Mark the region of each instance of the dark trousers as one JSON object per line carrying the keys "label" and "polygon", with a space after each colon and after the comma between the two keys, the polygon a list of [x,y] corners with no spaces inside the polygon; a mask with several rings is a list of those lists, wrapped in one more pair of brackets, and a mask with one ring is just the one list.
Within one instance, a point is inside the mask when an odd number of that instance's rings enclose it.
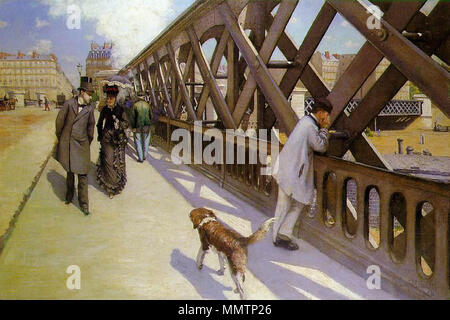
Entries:
{"label": "dark trousers", "polygon": [[[78,175],[78,198],[80,206],[83,207],[83,206],[87,207],[89,206],[88,193],[88,176],[86,175]],[[71,172],[67,172],[67,187],[66,200],[68,201],[72,201],[74,195],[75,187],[75,174]]]}

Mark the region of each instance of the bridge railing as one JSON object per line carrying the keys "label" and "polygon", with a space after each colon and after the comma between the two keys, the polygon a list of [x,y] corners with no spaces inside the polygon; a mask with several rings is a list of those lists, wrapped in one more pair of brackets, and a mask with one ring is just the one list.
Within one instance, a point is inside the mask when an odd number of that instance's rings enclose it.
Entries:
{"label": "bridge railing", "polygon": [[[356,271],[369,277],[367,267],[372,266],[378,267],[384,279],[390,280],[382,282],[382,288],[394,283],[396,287],[414,297],[449,298],[449,235],[450,185],[421,179],[334,158],[315,156],[315,169],[317,185],[317,210],[313,218],[307,218],[300,231],[302,237],[322,247],[329,256],[333,256],[347,266],[351,266]],[[335,225],[330,225],[325,218],[327,214],[335,217]]]}
{"label": "bridge railing", "polygon": [[[245,164],[238,164],[238,158],[239,152],[236,139],[233,148],[234,164],[227,164],[223,161],[224,164],[218,164],[208,165],[204,163],[197,165],[193,164],[193,167],[212,179],[219,183],[226,189],[243,199],[250,202],[268,215],[272,215],[276,204],[277,191],[273,184],[272,176],[263,174],[262,169],[268,165],[261,162],[258,156],[257,164],[249,164],[250,152],[250,139],[255,139],[250,137],[245,137]],[[170,152],[176,143],[171,141],[172,133],[179,128],[183,128],[191,132],[191,145],[194,146],[194,124],[177,120],[172,120],[165,117],[161,117],[157,126],[155,140],[157,145]],[[270,160],[271,147],[271,143],[266,140],[266,146],[267,154]],[[259,154],[259,148],[262,144],[259,140],[254,153]],[[227,149],[224,145],[223,152],[223,159],[225,160],[227,156]],[[208,142],[203,142],[202,153],[208,144]],[[192,151],[191,158],[194,163],[194,155]],[[224,142],[227,137],[223,131]],[[203,127],[204,132],[209,127]]]}
{"label": "bridge railing", "polygon": [[[405,293],[416,298],[445,299],[449,297],[449,239],[450,185],[433,181],[429,181],[331,157],[315,156],[314,164],[317,195],[315,204],[311,210],[303,216],[296,228],[297,235],[313,244],[327,254],[367,279],[373,272],[380,272],[381,280],[381,289]],[[221,184],[223,188],[254,205],[268,215],[273,216],[276,204],[278,186],[270,176],[262,175],[260,169],[265,165],[258,160],[258,164],[193,164],[192,167]],[[173,131],[182,128],[194,133],[194,124],[162,117],[157,125],[154,142],[169,153],[177,142],[170,141]],[[247,137],[245,155],[247,162],[249,157],[248,139]],[[334,224],[330,225],[326,216],[334,216]],[[266,142],[269,158],[271,147],[270,142]],[[237,155],[237,144],[233,153]],[[203,144],[202,153],[207,145]],[[203,127],[204,132],[209,127]]]}

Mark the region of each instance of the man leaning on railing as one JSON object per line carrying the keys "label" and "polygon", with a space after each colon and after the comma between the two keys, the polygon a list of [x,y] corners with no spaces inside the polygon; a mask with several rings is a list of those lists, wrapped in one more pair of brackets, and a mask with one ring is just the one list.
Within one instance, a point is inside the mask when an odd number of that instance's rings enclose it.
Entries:
{"label": "man leaning on railing", "polygon": [[329,116],[333,107],[326,98],[316,99],[312,109],[311,114],[304,117],[299,121],[288,139],[275,163],[273,176],[279,185],[277,206],[275,213],[276,220],[273,229],[273,242],[275,246],[280,247],[293,251],[299,249],[298,245],[293,241],[295,235],[293,235],[295,224],[302,213],[313,202],[314,186],[314,176],[313,159],[314,151],[324,153],[328,147],[330,119]]}

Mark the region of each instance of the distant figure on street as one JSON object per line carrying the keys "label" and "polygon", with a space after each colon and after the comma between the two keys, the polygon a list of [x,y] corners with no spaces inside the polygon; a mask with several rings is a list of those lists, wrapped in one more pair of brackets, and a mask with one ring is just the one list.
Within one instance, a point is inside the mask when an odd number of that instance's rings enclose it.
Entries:
{"label": "distant figure on street", "polygon": [[97,181],[102,188],[106,191],[111,199],[116,195],[120,194],[124,188],[127,182],[126,173],[126,161],[125,152],[128,140],[125,130],[128,128],[129,124],[127,115],[123,106],[117,102],[117,97],[120,89],[116,86],[110,86],[106,85],[103,90],[107,94],[106,105],[101,111],[97,125],[98,137],[101,146],[97,168]]}
{"label": "distant figure on street", "polygon": [[44,99],[45,108],[44,111],[50,111],[49,102],[46,96]]}
{"label": "distant figure on street", "polygon": [[90,166],[90,146],[94,136],[95,124],[94,110],[90,103],[93,92],[92,84],[86,77],[82,77],[79,91],[79,95],[65,102],[58,114],[56,121],[56,135],[58,139],[57,154],[57,159],[67,172],[67,187],[65,203],[71,204],[74,194],[75,174],[78,174],[78,199],[82,211],[86,216],[89,215],[88,184],[88,174]]}
{"label": "distant figure on street", "polygon": [[38,102],[38,106],[40,109],[42,105],[42,101],[39,97]]}
{"label": "distant figure on street", "polygon": [[294,129],[275,162],[273,177],[279,184],[277,205],[275,213],[276,220],[273,229],[273,242],[275,246],[280,247],[293,251],[299,249],[298,245],[293,241],[294,237],[293,233],[295,225],[305,208],[311,205],[313,201],[314,189],[314,176],[313,159],[314,151],[322,153],[327,151],[329,137],[328,128],[330,124],[329,114],[332,110],[332,105],[324,98],[316,100],[310,115],[303,117],[298,123]]}
{"label": "distant figure on street", "polygon": [[138,95],[137,101],[133,105],[130,112],[130,123],[132,130],[134,134],[134,140],[139,162],[144,162],[148,153],[151,136],[150,128],[151,126],[151,111],[150,106],[145,100],[145,94],[142,92],[138,92],[137,97]]}

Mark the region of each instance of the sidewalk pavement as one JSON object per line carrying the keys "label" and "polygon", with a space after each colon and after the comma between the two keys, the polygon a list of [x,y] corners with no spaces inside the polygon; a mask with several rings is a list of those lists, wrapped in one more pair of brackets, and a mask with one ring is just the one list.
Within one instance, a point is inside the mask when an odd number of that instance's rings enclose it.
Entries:
{"label": "sidewalk pavement", "polygon": [[[0,239],[4,236],[9,229],[12,221],[25,197],[32,190],[29,190],[33,182],[50,153],[55,142],[54,126],[54,122],[57,112],[50,112],[46,113],[38,109],[18,109],[8,112],[5,118],[0,119],[1,128],[2,133],[7,129],[7,135],[0,137],[2,146],[8,145],[0,150],[0,187]],[[40,118],[31,124],[26,124],[31,117]]]}
{"label": "sidewalk pavement", "polygon": [[[127,159],[128,184],[122,194],[110,200],[95,182],[95,167],[94,162],[89,177],[90,216],[85,217],[79,209],[76,200],[69,206],[64,205],[65,183],[65,172],[54,159],[50,160],[41,178],[19,218],[0,258],[0,299],[219,299],[239,299],[228,271],[222,276],[218,276],[219,263],[215,254],[207,254],[203,271],[197,270],[195,260],[200,243],[197,232],[192,226],[187,214],[195,207],[208,207],[215,211],[222,222],[244,235],[253,233],[267,217],[187,166],[177,166],[170,162],[170,155],[151,146],[149,159],[141,165],[136,160],[135,152],[130,144]],[[269,237],[249,248],[249,260],[245,286],[249,299],[393,299],[391,295],[380,290],[368,290],[365,280],[328,257],[304,241],[299,239],[300,251],[293,253],[274,247]],[[81,269],[81,290],[69,290],[65,284],[70,275],[65,271],[74,264]],[[93,162],[97,161],[99,146],[95,141],[91,149]]]}

